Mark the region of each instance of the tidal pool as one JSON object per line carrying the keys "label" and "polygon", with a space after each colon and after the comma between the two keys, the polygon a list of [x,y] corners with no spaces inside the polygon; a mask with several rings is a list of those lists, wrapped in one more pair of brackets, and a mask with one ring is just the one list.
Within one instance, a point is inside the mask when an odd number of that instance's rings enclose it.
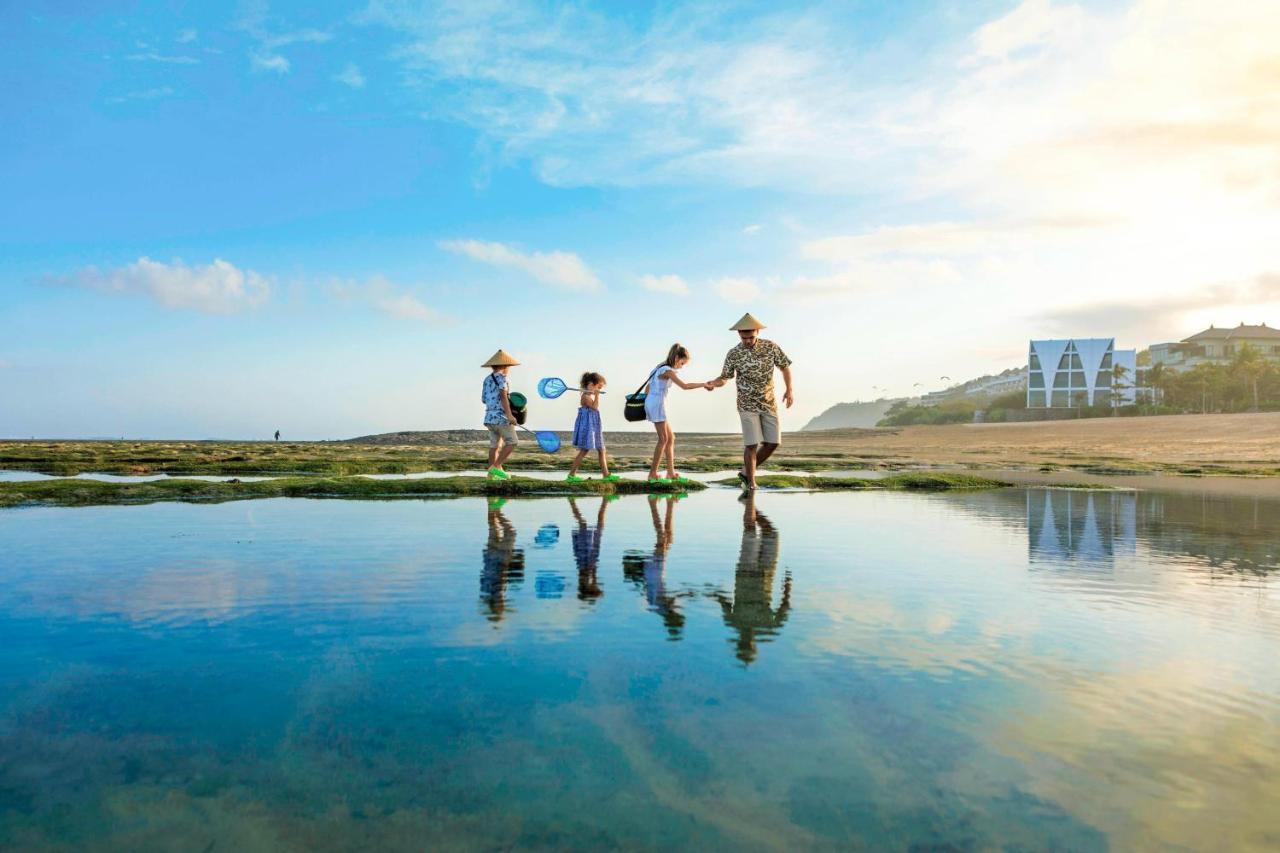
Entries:
{"label": "tidal pool", "polygon": [[5,510],[0,519],[0,849],[256,850],[500,848],[953,849],[1261,848],[1280,844],[1280,506],[1261,499],[1031,489],[945,495],[766,493],[747,503],[726,489],[675,498],[375,501],[302,500]]}

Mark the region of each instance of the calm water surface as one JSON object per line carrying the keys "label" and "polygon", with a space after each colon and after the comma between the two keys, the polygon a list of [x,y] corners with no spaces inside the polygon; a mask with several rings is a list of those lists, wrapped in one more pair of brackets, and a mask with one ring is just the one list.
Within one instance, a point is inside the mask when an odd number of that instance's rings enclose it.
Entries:
{"label": "calm water surface", "polygon": [[671,499],[374,502],[277,500],[217,504],[0,511],[0,848],[244,850],[465,847],[823,849],[950,849],[1263,848],[1280,844],[1280,510],[1275,503],[1182,495],[1016,490],[964,495],[763,494],[750,505],[719,490]]}

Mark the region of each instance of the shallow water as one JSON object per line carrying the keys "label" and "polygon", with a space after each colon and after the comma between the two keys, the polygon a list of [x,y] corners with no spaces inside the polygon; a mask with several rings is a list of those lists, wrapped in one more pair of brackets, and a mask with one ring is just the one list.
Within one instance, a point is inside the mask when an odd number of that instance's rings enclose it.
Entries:
{"label": "shallow water", "polygon": [[191,474],[173,475],[167,474],[125,475],[91,472],[86,472],[66,477],[35,472],[12,470],[0,470],[0,482],[27,482],[57,479],[77,479],[116,483],[130,483],[147,482],[174,479],[184,479],[217,482],[224,482],[233,478],[243,482],[257,482],[276,478],[271,476],[243,476],[227,474],[219,475],[203,475]]}
{"label": "shallow water", "polygon": [[666,498],[398,501],[281,500],[0,511],[0,848],[371,849],[466,847],[823,849],[932,847],[950,849],[1259,848],[1280,838],[1280,587],[1276,568],[1280,518],[1276,503],[1180,495],[1015,489],[964,495],[763,493],[750,505],[715,489],[677,502]]}

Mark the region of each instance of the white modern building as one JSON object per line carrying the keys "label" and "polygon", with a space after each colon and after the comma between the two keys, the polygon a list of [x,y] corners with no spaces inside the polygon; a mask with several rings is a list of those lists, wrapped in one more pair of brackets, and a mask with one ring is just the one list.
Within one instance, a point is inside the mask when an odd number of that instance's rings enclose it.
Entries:
{"label": "white modern building", "polygon": [[[1137,359],[1136,350],[1116,350],[1114,338],[1035,340],[1030,342],[1027,375],[1027,408],[1075,408],[1094,405],[1112,405],[1115,391],[1122,405],[1132,404],[1136,401]],[[1117,381],[1117,367],[1122,367],[1122,381]]]}

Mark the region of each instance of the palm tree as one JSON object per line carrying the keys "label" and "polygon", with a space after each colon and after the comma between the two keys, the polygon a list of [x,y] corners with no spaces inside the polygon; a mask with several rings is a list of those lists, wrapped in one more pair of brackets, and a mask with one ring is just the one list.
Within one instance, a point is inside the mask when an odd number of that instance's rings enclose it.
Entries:
{"label": "palm tree", "polygon": [[1259,411],[1258,379],[1267,371],[1269,365],[1261,352],[1254,347],[1246,343],[1239,348],[1231,364],[1231,371],[1242,377],[1250,388],[1252,392],[1253,405],[1251,411],[1255,412]]}
{"label": "palm tree", "polygon": [[1128,381],[1129,369],[1125,364],[1115,363],[1112,369],[1111,403],[1113,416],[1118,415],[1120,406],[1123,405],[1123,392],[1129,390],[1132,386]]}
{"label": "palm tree", "polygon": [[1163,401],[1169,376],[1163,363],[1156,363],[1148,368],[1144,373],[1145,387],[1151,390],[1151,402],[1155,405],[1160,405]]}

